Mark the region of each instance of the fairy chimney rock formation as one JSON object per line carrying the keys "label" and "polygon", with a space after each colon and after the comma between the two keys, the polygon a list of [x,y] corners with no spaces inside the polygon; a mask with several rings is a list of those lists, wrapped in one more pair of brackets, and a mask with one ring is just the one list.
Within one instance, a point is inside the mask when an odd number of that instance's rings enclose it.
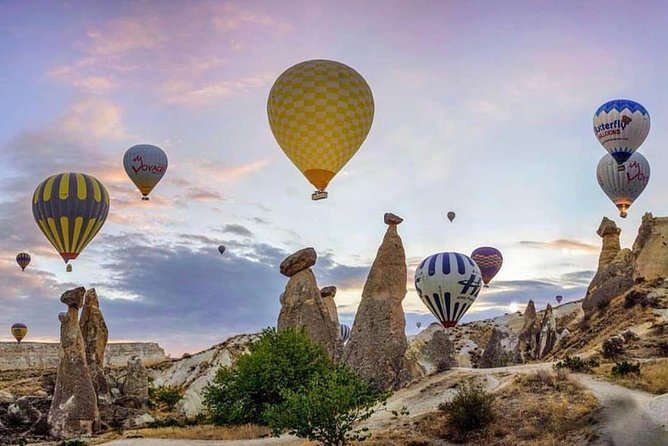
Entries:
{"label": "fairy chimney rock formation", "polygon": [[536,353],[536,358],[543,358],[549,354],[554,348],[558,339],[558,335],[556,329],[556,320],[552,306],[548,304],[542,319],[540,335]]}
{"label": "fairy chimney rock formation", "polygon": [[615,222],[604,216],[596,233],[602,238],[602,249],[599,257],[598,270],[599,272],[612,261],[621,249],[620,242],[620,237],[621,229],[617,226]]}
{"label": "fairy chimney rock formation", "polygon": [[111,402],[110,389],[104,371],[104,361],[105,351],[108,339],[108,330],[102,313],[99,306],[99,301],[95,289],[92,288],[86,291],[84,303],[80,321],[80,328],[83,336],[87,363],[98,398],[98,403],[107,404]]}
{"label": "fairy chimney rock formation", "polygon": [[317,258],[316,252],[313,247],[308,247],[296,252],[285,259],[280,263],[280,273],[288,277],[291,277],[300,272],[306,270],[315,265]]}
{"label": "fairy chimney rock formation", "polygon": [[336,306],[335,300],[334,299],[336,294],[337,288],[334,286],[328,286],[321,289],[320,292],[322,300],[328,312],[330,318],[333,323],[335,323],[338,327],[339,323],[338,312]]}
{"label": "fairy chimney rock formation", "polygon": [[538,321],[534,301],[530,299],[524,312],[523,319],[523,325],[518,335],[518,342],[516,348],[515,361],[519,363],[523,363],[535,358],[535,353],[538,348],[538,343],[540,335],[541,327]]}
{"label": "fairy chimney rock formation", "polygon": [[633,247],[633,251],[635,258],[635,262],[633,274],[634,280],[652,281],[656,279],[662,279],[668,277],[668,217],[653,217],[651,213],[646,213],[643,217],[639,232]]}
{"label": "fairy chimney rock formation", "polygon": [[100,428],[100,418],[95,390],[86,361],[84,342],[78,320],[78,310],[83,304],[85,289],[81,287],[65,292],[61,297],[61,301],[69,306],[67,312],[58,314],[61,325],[60,341],[61,345],[61,357],[58,369],[54,394],[47,420],[51,436],[56,438],[63,439],[81,436],[90,436]]}
{"label": "fairy chimney rock formation", "polygon": [[133,357],[128,360],[127,367],[127,373],[122,386],[122,393],[124,397],[135,400],[137,408],[148,406],[149,398],[148,390],[149,388],[148,372],[140,357]]}
{"label": "fairy chimney rock formation", "polygon": [[401,386],[405,373],[405,365],[403,360],[407,347],[405,332],[405,321],[402,303],[407,291],[406,286],[407,272],[405,252],[402,241],[396,229],[402,218],[393,215],[390,219],[386,213],[385,222],[389,225],[367,278],[346,350],[346,362],[359,375],[386,389]]}
{"label": "fairy chimney rock formation", "polygon": [[285,259],[281,264],[281,273],[290,277],[284,292],[281,296],[281,308],[278,319],[277,326],[279,331],[288,328],[297,328],[304,327],[310,338],[321,345],[332,359],[338,359],[342,352],[343,345],[340,339],[339,332],[338,316],[334,319],[336,312],[333,295],[324,299],[317,284],[316,279],[310,267],[315,264],[316,254],[313,248],[306,248],[295,253]]}

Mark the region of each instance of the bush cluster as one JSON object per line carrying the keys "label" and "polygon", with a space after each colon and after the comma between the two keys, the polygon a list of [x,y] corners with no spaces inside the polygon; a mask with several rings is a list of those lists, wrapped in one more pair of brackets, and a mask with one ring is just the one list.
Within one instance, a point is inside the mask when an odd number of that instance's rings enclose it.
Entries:
{"label": "bush cluster", "polygon": [[563,360],[556,363],[553,367],[558,370],[559,369],[567,369],[573,372],[578,373],[586,373],[591,372],[591,369],[599,366],[600,364],[597,359],[593,358],[587,361],[583,360],[579,357],[576,356],[572,357],[567,355]]}
{"label": "bush cluster", "polygon": [[155,388],[151,387],[149,389],[149,400],[152,406],[155,407],[162,404],[171,412],[182,397],[178,388],[173,386],[160,386]]}
{"label": "bush cluster", "polygon": [[614,364],[616,365],[612,368],[611,372],[614,377],[622,377],[626,376],[630,374],[634,374],[638,376],[640,375],[640,363],[633,364],[627,361],[622,361],[624,362]]}
{"label": "bush cluster", "polygon": [[609,359],[615,359],[619,357],[623,353],[624,349],[624,339],[620,336],[615,336],[605,340],[602,344],[602,357]]}
{"label": "bush cluster", "polygon": [[495,417],[494,406],[495,396],[485,390],[482,384],[470,380],[460,384],[455,395],[451,401],[440,404],[438,408],[447,415],[448,421],[450,426],[454,431],[455,440],[460,441],[464,441],[469,434],[486,428],[490,424],[494,421]]}

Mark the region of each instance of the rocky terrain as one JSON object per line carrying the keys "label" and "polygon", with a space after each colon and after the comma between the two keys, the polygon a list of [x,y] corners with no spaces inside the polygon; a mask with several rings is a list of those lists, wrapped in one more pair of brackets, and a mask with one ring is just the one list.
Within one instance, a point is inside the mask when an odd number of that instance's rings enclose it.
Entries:
{"label": "rocky terrain", "polygon": [[[604,218],[597,232],[603,238],[598,270],[582,300],[554,307],[538,308],[530,300],[523,311],[445,329],[435,322],[415,336],[406,338],[402,302],[406,293],[406,258],[398,227],[403,219],[393,214],[384,215],[387,230],[369,272],[349,342],[344,346],[339,336],[335,286],[319,287],[312,267],[318,260],[313,247],[298,251],[282,261],[279,272],[288,277],[277,322],[278,329],[303,326],[314,341],[320,343],[333,359],[347,362],[358,374],[372,379],[380,387],[397,390],[391,404],[409,403],[416,415],[439,418],[431,412],[451,391],[454,379],[474,375],[484,377],[490,388],[501,390],[511,404],[513,394],[502,389],[513,385],[516,374],[551,368],[551,362],[572,355],[602,358],[607,344],[617,346],[619,358],[638,360],[668,357],[668,263],[668,219],[645,215],[632,249],[622,249],[619,242],[620,230],[613,221]],[[78,288],[64,293],[61,299],[67,306],[67,313],[61,313],[61,343],[47,347],[43,344],[3,345],[11,354],[0,356],[0,360],[15,366],[0,374],[0,435],[5,443],[17,438],[38,439],[88,435],[113,428],[122,429],[142,427],[165,415],[194,420],[203,415],[202,392],[221,366],[231,366],[249,347],[258,334],[238,335],[207,350],[175,360],[165,360],[164,353],[156,344],[105,345],[109,335],[95,291]],[[177,390],[180,400],[168,415],[151,408],[150,390],[166,386]],[[656,414],[668,411],[666,396],[655,398],[632,394]],[[580,380],[602,403],[608,396],[600,386]],[[388,428],[380,414],[369,421],[375,430]],[[421,389],[444,390],[428,397]]]}

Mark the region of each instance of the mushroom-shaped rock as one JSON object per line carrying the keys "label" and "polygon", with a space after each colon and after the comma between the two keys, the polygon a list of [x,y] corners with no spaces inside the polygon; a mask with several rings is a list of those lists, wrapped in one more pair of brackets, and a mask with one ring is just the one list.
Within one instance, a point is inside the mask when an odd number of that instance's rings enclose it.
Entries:
{"label": "mushroom-shaped rock", "polygon": [[315,264],[317,259],[316,251],[311,246],[298,251],[289,256],[280,263],[280,273],[288,277],[291,277],[300,272],[309,268]]}
{"label": "mushroom-shaped rock", "polygon": [[61,302],[70,307],[74,307],[78,310],[83,306],[84,300],[85,291],[86,291],[84,287],[80,287],[67,291],[61,295]]}
{"label": "mushroom-shaped rock", "polygon": [[395,214],[391,213],[385,213],[384,216],[384,220],[385,224],[390,225],[397,225],[402,223],[404,219],[400,217]]}
{"label": "mushroom-shaped rock", "polygon": [[596,233],[602,238],[602,247],[599,259],[599,264],[598,268],[599,272],[614,259],[621,249],[619,235],[620,237],[621,229],[616,224],[615,222],[604,216]]}
{"label": "mushroom-shaped rock", "polygon": [[328,297],[334,298],[338,289],[334,286],[326,286],[328,287],[324,287],[320,290],[321,294],[321,297],[326,298],[330,298]]}

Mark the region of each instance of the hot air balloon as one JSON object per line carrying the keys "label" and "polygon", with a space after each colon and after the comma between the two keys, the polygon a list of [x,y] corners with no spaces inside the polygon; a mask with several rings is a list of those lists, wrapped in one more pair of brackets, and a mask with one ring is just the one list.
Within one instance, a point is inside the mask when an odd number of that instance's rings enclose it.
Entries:
{"label": "hot air balloon", "polygon": [[561,302],[563,298],[563,296],[559,295],[557,295],[556,298],[557,303],[561,303]]}
{"label": "hot air balloon", "polygon": [[593,127],[596,137],[617,163],[619,170],[623,170],[623,164],[640,146],[646,138],[650,129],[650,117],[646,109],[640,104],[634,101],[625,99],[615,99],[602,104],[595,113],[593,119]]}
{"label": "hot air balloon", "polygon": [[451,211],[450,210],[447,214],[447,217],[451,223],[455,218],[456,216],[455,212]]}
{"label": "hot air balloon", "polygon": [[224,245],[220,245],[218,248],[220,254],[222,255],[225,251],[226,249]]}
{"label": "hot air balloon", "polygon": [[479,247],[472,252],[471,257],[478,265],[482,273],[483,281],[486,287],[500,270],[503,263],[503,258],[501,252],[495,248],[491,247]]}
{"label": "hot air balloon", "polygon": [[374,114],[374,102],[371,89],[361,75],[351,68],[341,63],[329,60],[309,60],[290,67],[277,78],[269,94],[267,108],[270,127],[278,143],[287,156],[317,190],[312,196],[313,201],[327,198],[326,188],[332,179],[358,150],[370,131]]}
{"label": "hot air balloon", "polygon": [[149,201],[148,195],[163,177],[168,167],[168,160],[164,151],[160,148],[156,146],[147,144],[140,144],[130,147],[126,152],[123,159],[124,168],[127,174],[142,194],[142,200]]}
{"label": "hot air balloon", "polygon": [[343,343],[347,342],[349,338],[351,333],[351,329],[350,326],[344,324],[340,324],[340,336]]}
{"label": "hot air balloon", "polygon": [[31,256],[28,253],[22,252],[16,256],[16,260],[19,266],[21,267],[22,271],[25,271],[25,269],[29,264],[31,260]]}
{"label": "hot air balloon", "polygon": [[432,313],[445,328],[454,327],[461,318],[476,300],[481,288],[482,276],[479,267],[472,259],[465,255],[453,252],[445,252],[426,257],[418,267],[415,274],[415,286],[419,296]]}
{"label": "hot air balloon", "polygon": [[612,200],[619,210],[621,218],[626,218],[628,209],[631,205],[640,195],[647,185],[650,177],[650,166],[646,158],[639,152],[635,152],[623,165],[625,170],[619,171],[616,167],[616,161],[607,153],[599,162],[597,168],[597,179],[600,186],[608,197]]}
{"label": "hot air balloon", "polygon": [[417,328],[420,329],[422,325],[421,322],[417,322],[416,325]]}
{"label": "hot air balloon", "polygon": [[23,323],[16,323],[11,326],[11,333],[15,338],[17,341],[17,343],[20,343],[23,338],[27,335],[28,331],[28,330],[27,326]]}
{"label": "hot air balloon", "polygon": [[104,185],[92,176],[80,173],[62,173],[51,176],[39,184],[35,190],[32,202],[32,209],[34,218],[40,229],[66,263],[77,258],[78,256],[99,231],[106,219],[109,209],[109,195]]}

